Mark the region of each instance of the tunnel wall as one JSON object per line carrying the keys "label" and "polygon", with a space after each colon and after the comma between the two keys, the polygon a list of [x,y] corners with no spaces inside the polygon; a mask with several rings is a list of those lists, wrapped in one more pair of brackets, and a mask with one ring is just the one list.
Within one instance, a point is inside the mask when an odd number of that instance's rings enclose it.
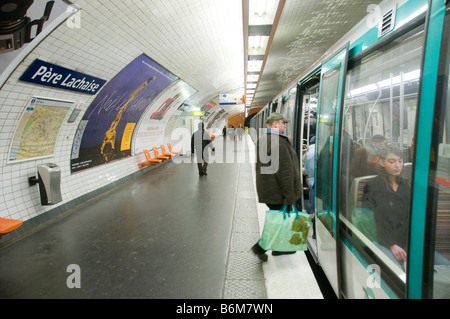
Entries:
{"label": "tunnel wall", "polygon": [[[142,160],[141,149],[132,151],[132,155],[122,159],[73,173],[71,169],[71,155],[74,139],[81,120],[98,93],[93,95],[25,82],[19,79],[36,59],[104,80],[108,83],[112,79],[132,61],[142,54],[156,60],[163,59],[157,44],[149,45],[148,38],[139,33],[139,24],[134,28],[118,26],[122,21],[113,18],[113,14],[95,15],[95,8],[82,12],[81,27],[62,21],[49,32],[41,35],[30,46],[29,52],[20,55],[14,60],[0,91],[0,217],[24,220],[24,226],[10,235],[4,236],[3,240],[27,231],[68,210],[134,177],[151,168],[138,169],[138,161]],[[9,161],[10,147],[22,117],[31,100],[38,97],[54,100],[74,101],[74,103],[65,116],[56,138],[53,155],[43,158]],[[61,187],[62,201],[53,205],[41,205],[39,190],[37,185],[29,186],[29,177],[36,176],[37,164],[53,163],[59,166],[61,173]],[[174,109],[159,128],[164,133],[152,140],[154,147],[170,141],[170,131],[165,130],[167,125],[172,129],[177,120],[170,118],[179,114]],[[188,92],[177,100],[174,108],[196,91],[183,83]],[[73,121],[68,120],[77,106],[81,111]],[[153,106],[153,102],[161,103],[156,97],[143,114],[147,114]],[[117,46],[124,38],[127,42],[125,46]],[[133,145],[140,144],[133,136]],[[141,119],[135,127],[145,127],[140,125]],[[95,7],[95,1],[88,4]]]}

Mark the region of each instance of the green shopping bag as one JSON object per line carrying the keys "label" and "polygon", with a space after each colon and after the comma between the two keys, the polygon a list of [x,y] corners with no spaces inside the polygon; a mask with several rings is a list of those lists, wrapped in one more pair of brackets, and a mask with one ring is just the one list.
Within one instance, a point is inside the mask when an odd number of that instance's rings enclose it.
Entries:
{"label": "green shopping bag", "polygon": [[266,212],[265,221],[261,239],[260,239],[259,244],[264,250],[283,251],[302,251],[307,250],[307,237],[311,224],[311,215],[301,211],[297,211],[294,205],[292,205],[293,211],[287,212],[287,205],[283,205],[281,210],[270,210]]}

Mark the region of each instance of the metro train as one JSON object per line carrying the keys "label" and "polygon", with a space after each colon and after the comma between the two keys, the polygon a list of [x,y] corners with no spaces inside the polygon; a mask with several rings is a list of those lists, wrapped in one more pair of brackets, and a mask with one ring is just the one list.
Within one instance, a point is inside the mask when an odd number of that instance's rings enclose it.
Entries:
{"label": "metro train", "polygon": [[[298,153],[300,164],[304,169],[304,154],[309,147],[314,148],[314,187],[310,192],[305,182],[307,175],[303,172],[304,193],[299,202],[304,207],[314,207],[314,226],[308,236],[308,250],[322,269],[338,298],[411,298],[450,298],[450,149],[450,83],[449,79],[450,59],[450,0],[412,0],[408,1],[384,1],[377,6],[319,59],[250,120],[249,132],[255,143],[262,132],[268,115],[276,111],[282,113],[289,121],[286,132]],[[371,180],[380,174],[379,147],[374,145],[378,142],[393,146],[401,151],[403,177],[409,188],[406,209],[406,218],[400,220],[383,215],[394,231],[401,227],[407,230],[406,261],[390,255],[391,247],[383,247],[377,222],[381,217],[365,204],[363,197]],[[358,172],[355,168],[358,160],[364,171]],[[365,152],[362,160],[355,154]],[[316,137],[314,144],[310,143],[312,135]]]}

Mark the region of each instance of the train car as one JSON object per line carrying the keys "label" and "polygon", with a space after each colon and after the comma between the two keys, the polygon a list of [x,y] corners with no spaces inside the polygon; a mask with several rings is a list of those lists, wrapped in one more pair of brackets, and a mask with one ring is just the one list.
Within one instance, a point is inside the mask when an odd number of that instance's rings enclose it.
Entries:
{"label": "train car", "polygon": [[[282,93],[250,120],[254,130],[252,137],[256,143],[260,128],[264,128],[267,115],[274,111],[281,112],[291,120],[287,129],[303,166],[304,153],[310,147],[314,147],[314,188],[305,187],[301,205],[305,206],[308,201],[314,202],[314,227],[308,237],[309,251],[323,270],[337,296],[341,298],[450,298],[450,113],[448,105],[450,98],[449,70],[450,66],[450,3],[444,0],[383,1],[302,75],[301,73],[290,89]],[[314,144],[310,144],[312,135],[316,137]]]}

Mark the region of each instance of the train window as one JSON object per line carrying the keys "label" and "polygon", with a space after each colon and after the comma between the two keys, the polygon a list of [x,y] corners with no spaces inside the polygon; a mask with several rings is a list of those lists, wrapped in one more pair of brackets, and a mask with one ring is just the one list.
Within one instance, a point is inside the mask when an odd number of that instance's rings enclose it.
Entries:
{"label": "train window", "polygon": [[450,298],[450,197],[450,112],[449,108],[450,102],[450,82],[449,78],[450,58],[450,42],[449,38],[450,22],[450,15],[448,9],[445,20],[437,88],[436,109],[434,117],[434,128],[432,144],[433,153],[438,155],[430,159],[430,180],[429,185],[432,185],[430,211],[432,213],[434,236],[434,250],[431,250],[432,255],[428,257],[432,264],[431,270],[433,281],[433,288],[430,292],[431,297],[436,298]]}
{"label": "train window", "polygon": [[285,102],[285,106],[284,113],[285,117],[290,121],[287,123],[286,130],[286,134],[292,142],[294,134],[294,109],[296,96],[296,92],[295,88],[289,92],[289,96]]}
{"label": "train window", "polygon": [[316,120],[317,106],[319,90],[319,85],[315,85],[315,86],[307,90],[303,97],[304,113],[303,139],[302,144],[304,150],[308,149],[312,137],[315,136],[316,124]]}
{"label": "train window", "polygon": [[334,127],[335,119],[332,115],[336,113],[338,87],[340,71],[340,64],[334,68],[328,71],[322,76],[322,80],[319,100],[321,104],[318,116],[317,135],[325,138],[318,138],[316,145],[317,160],[316,181],[315,185],[316,189],[316,211],[319,212],[317,216],[329,232],[333,234],[332,196],[332,183],[333,161],[332,157],[334,146]]}
{"label": "train window", "polygon": [[342,116],[341,149],[338,198],[340,218],[343,223],[343,231],[372,259],[369,263],[375,263],[382,267],[383,273],[393,275],[395,284],[401,286],[398,291],[402,291],[406,280],[406,259],[408,244],[410,207],[409,200],[411,191],[410,180],[412,158],[410,154],[414,135],[424,37],[423,26],[410,31],[352,64],[347,74],[344,107]]}

